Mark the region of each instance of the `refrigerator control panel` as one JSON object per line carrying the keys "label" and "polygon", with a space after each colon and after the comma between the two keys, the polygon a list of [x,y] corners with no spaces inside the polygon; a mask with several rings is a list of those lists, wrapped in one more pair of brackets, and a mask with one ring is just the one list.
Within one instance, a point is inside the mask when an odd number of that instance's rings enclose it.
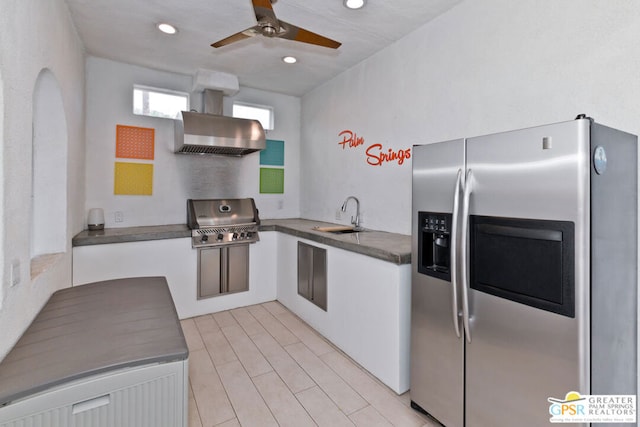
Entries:
{"label": "refrigerator control panel", "polygon": [[418,233],[418,272],[427,275],[449,281],[451,280],[450,267],[451,253],[450,236],[452,215],[447,213],[423,212],[419,212],[418,218],[419,222]]}
{"label": "refrigerator control panel", "polygon": [[450,233],[450,219],[451,215],[446,214],[424,213],[425,215],[422,220],[422,230],[435,233]]}

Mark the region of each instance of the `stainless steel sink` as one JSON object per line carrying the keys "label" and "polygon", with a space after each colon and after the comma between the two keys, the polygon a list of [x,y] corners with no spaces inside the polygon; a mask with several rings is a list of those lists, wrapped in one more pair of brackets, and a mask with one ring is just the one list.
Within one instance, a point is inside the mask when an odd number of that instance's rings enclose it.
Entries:
{"label": "stainless steel sink", "polygon": [[363,229],[359,228],[352,227],[346,226],[328,226],[326,227],[313,227],[314,230],[319,231],[326,232],[334,234],[343,234],[356,233],[364,231]]}
{"label": "stainless steel sink", "polygon": [[357,233],[365,230],[347,229],[343,229],[345,230],[341,230],[327,231],[334,234],[342,234]]}

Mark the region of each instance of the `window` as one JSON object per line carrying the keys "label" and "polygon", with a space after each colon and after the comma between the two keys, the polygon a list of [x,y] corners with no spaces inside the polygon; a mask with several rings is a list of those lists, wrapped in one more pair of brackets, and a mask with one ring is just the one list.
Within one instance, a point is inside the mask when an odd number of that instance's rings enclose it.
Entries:
{"label": "window", "polygon": [[149,87],[144,86],[134,85],[133,94],[133,113],[137,115],[142,115],[173,119],[179,119],[181,111],[188,111],[189,105],[189,96],[187,93]]}
{"label": "window", "polygon": [[274,129],[274,117],[273,107],[246,103],[234,102],[233,107],[233,117],[258,120],[262,125],[265,130],[270,130]]}

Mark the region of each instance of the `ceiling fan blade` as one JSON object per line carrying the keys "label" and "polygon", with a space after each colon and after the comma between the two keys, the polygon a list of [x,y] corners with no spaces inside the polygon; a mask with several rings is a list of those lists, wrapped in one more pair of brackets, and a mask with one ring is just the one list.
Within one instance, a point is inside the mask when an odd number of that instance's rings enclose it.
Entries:
{"label": "ceiling fan blade", "polygon": [[283,21],[279,21],[281,26],[285,30],[276,36],[276,37],[317,45],[329,48],[336,49],[341,46],[341,43],[318,34],[296,26]]}
{"label": "ceiling fan blade", "polygon": [[211,46],[215,48],[219,48],[244,39],[252,37],[256,34],[257,27],[251,27],[251,28],[235,34],[211,44]]}
{"label": "ceiling fan blade", "polygon": [[272,22],[276,23],[278,22],[270,0],[252,0],[253,5],[256,18],[259,22],[265,17],[272,21]]}
{"label": "ceiling fan blade", "polygon": [[217,48],[260,34],[267,37],[275,37],[336,49],[341,46],[341,43],[307,30],[277,19],[273,9],[271,0],[252,0],[254,10],[258,25],[230,36],[214,43],[210,46]]}

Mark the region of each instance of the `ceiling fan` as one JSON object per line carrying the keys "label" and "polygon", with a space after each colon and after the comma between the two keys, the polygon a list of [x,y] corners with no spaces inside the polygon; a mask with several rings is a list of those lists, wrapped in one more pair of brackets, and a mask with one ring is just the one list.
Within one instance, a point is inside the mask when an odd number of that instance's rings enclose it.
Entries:
{"label": "ceiling fan", "polygon": [[252,0],[255,14],[258,23],[254,26],[216,42],[210,46],[217,48],[260,34],[267,37],[274,38],[280,38],[312,44],[335,49],[339,47],[341,43],[312,32],[277,19],[271,4],[274,0]]}

